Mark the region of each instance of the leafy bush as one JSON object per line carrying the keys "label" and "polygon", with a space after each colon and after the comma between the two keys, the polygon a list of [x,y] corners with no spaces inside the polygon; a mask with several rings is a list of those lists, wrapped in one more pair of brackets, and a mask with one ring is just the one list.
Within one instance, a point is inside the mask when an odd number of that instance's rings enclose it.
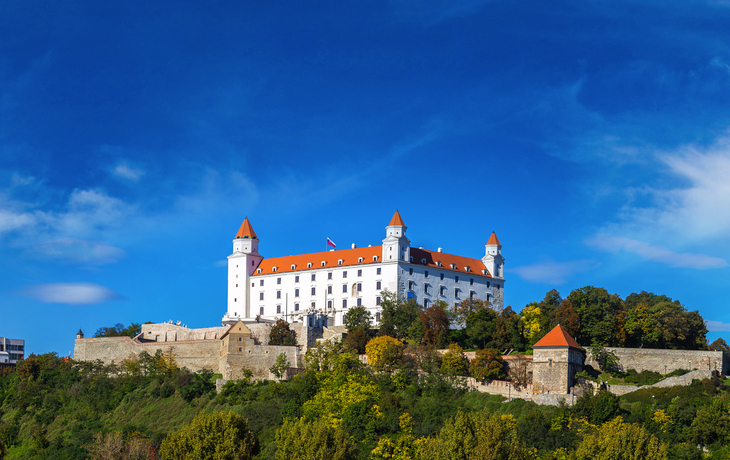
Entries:
{"label": "leafy bush", "polygon": [[371,340],[367,343],[366,350],[369,365],[375,369],[380,370],[398,363],[403,357],[404,344],[399,340],[389,336],[380,336]]}

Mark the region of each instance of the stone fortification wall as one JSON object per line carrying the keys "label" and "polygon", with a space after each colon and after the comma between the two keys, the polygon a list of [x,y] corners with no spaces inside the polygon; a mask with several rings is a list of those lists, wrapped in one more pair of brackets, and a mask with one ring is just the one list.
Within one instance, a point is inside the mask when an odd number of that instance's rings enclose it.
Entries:
{"label": "stone fortification wall", "polygon": [[239,353],[230,353],[221,358],[218,372],[222,374],[225,379],[233,379],[240,378],[243,370],[246,369],[253,370],[253,379],[275,379],[275,377],[270,371],[280,353],[286,354],[290,367],[298,367],[299,363],[299,356],[297,347],[293,346],[278,346],[260,345],[251,347],[244,349]]}
{"label": "stone fortification wall", "polygon": [[700,380],[712,378],[713,371],[707,370],[696,370],[680,376],[670,377],[652,385],[641,386],[635,385],[606,385],[607,391],[620,396],[640,389],[655,388],[661,388],[690,385],[695,378]]}
{"label": "stone fortification wall", "polygon": [[[616,348],[609,347],[605,349],[614,352],[619,359],[619,365],[622,370],[633,369],[639,372],[645,370],[657,372],[662,374],[669,373],[677,369],[693,370],[691,369],[718,371],[727,376],[730,370],[728,361],[723,352],[715,351],[683,350],[652,349],[638,348]],[[594,361],[586,359],[586,364],[598,369],[598,364]]]}
{"label": "stone fortification wall", "polygon": [[466,377],[465,380],[468,388],[472,391],[479,391],[479,392],[503,396],[510,399],[528,399],[532,392],[532,385],[528,384],[525,388],[516,389],[511,382],[496,380],[485,382],[478,381],[472,377]]}
{"label": "stone fortification wall", "polygon": [[191,340],[207,340],[218,339],[228,330],[229,326],[221,326],[205,328],[196,328],[194,329],[171,323],[158,323],[154,324],[146,324],[142,325],[140,338],[146,340],[161,342]]}
{"label": "stone fortification wall", "polygon": [[[322,337],[322,328],[309,327],[306,322],[293,322],[289,324],[290,329],[296,333],[297,341],[302,353],[306,353],[308,347],[313,345],[318,338]],[[246,323],[246,325],[251,331],[251,335],[259,345],[268,345],[271,328],[273,324],[264,322],[258,323]]]}
{"label": "stone fortification wall", "polygon": [[75,339],[74,359],[85,361],[101,359],[105,364],[119,363],[126,359],[137,359],[140,353],[145,351],[151,355],[155,354],[158,349],[165,353],[172,352],[178,366],[185,367],[194,372],[205,368],[215,371],[219,368],[220,350],[220,344],[219,340],[138,343],[127,337],[112,337],[108,338]]}

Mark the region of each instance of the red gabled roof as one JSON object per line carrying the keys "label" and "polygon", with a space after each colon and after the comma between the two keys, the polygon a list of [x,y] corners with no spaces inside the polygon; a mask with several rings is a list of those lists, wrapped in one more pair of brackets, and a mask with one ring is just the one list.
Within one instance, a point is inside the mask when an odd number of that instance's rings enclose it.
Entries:
{"label": "red gabled roof", "polygon": [[495,232],[492,232],[492,233],[487,243],[487,245],[501,245],[499,241]]}
{"label": "red gabled roof", "polygon": [[[322,262],[325,262],[325,267],[330,268],[341,266],[362,265],[377,262],[381,262],[382,250],[382,246],[369,247],[296,255],[263,259],[253,275],[265,275],[274,273],[273,268],[277,267],[276,273],[281,273],[317,269],[322,269]],[[338,264],[339,260],[343,260],[343,264]],[[310,263],[312,264],[311,268],[306,267]],[[363,262],[358,262],[361,257]],[[294,265],[294,270],[290,267]]]}
{"label": "red gabled roof", "polygon": [[391,220],[388,226],[405,226],[404,222],[398,210],[397,209]]}
{"label": "red gabled roof", "polygon": [[236,233],[236,238],[244,238],[257,239],[257,237],[247,217],[246,217],[243,222],[239,229],[237,235]]}
{"label": "red gabled roof", "polygon": [[569,347],[579,349],[581,348],[573,338],[559,325],[557,325],[533,346],[533,348],[540,347]]}
{"label": "red gabled roof", "polygon": [[[466,273],[473,275],[492,277],[488,271],[482,272],[487,269],[481,260],[477,259],[417,248],[411,247],[410,252],[413,264],[423,265],[435,268]],[[441,261],[441,265],[437,264]],[[454,267],[450,267],[453,263]]]}

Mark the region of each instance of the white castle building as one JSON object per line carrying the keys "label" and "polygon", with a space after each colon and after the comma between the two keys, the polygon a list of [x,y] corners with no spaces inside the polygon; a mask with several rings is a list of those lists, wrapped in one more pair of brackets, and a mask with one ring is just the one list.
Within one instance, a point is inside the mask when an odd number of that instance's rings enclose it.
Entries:
{"label": "white castle building", "polygon": [[258,320],[271,321],[281,318],[290,321],[308,322],[310,326],[330,326],[343,324],[343,317],[350,307],[363,306],[370,311],[377,324],[380,319],[382,291],[387,289],[406,299],[413,299],[425,308],[440,300],[452,305],[469,298],[473,298],[490,301],[494,307],[501,308],[503,304],[504,260],[501,254],[501,244],[493,231],[486,245],[485,255],[478,259],[444,253],[440,247],[435,251],[412,247],[406,235],[407,228],[397,210],[386,228],[386,236],[381,245],[347,249],[274,258],[265,258],[258,253],[259,240],[247,217],[243,222],[233,242],[233,252],[228,258],[228,306],[222,323],[231,325],[239,320],[246,322]]}

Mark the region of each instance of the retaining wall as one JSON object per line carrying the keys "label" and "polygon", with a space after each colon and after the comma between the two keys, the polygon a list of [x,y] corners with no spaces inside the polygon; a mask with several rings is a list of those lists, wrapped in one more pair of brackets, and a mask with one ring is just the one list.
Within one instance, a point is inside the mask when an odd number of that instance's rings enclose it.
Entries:
{"label": "retaining wall", "polygon": [[[634,369],[639,372],[645,370],[657,372],[662,374],[669,373],[677,369],[690,370],[694,369],[711,371],[715,370],[724,374],[728,374],[730,370],[730,365],[723,352],[717,351],[683,350],[634,348],[620,348],[609,347],[605,349],[614,352],[619,359],[620,370]],[[587,359],[585,364],[598,369],[598,364],[594,361]]]}

